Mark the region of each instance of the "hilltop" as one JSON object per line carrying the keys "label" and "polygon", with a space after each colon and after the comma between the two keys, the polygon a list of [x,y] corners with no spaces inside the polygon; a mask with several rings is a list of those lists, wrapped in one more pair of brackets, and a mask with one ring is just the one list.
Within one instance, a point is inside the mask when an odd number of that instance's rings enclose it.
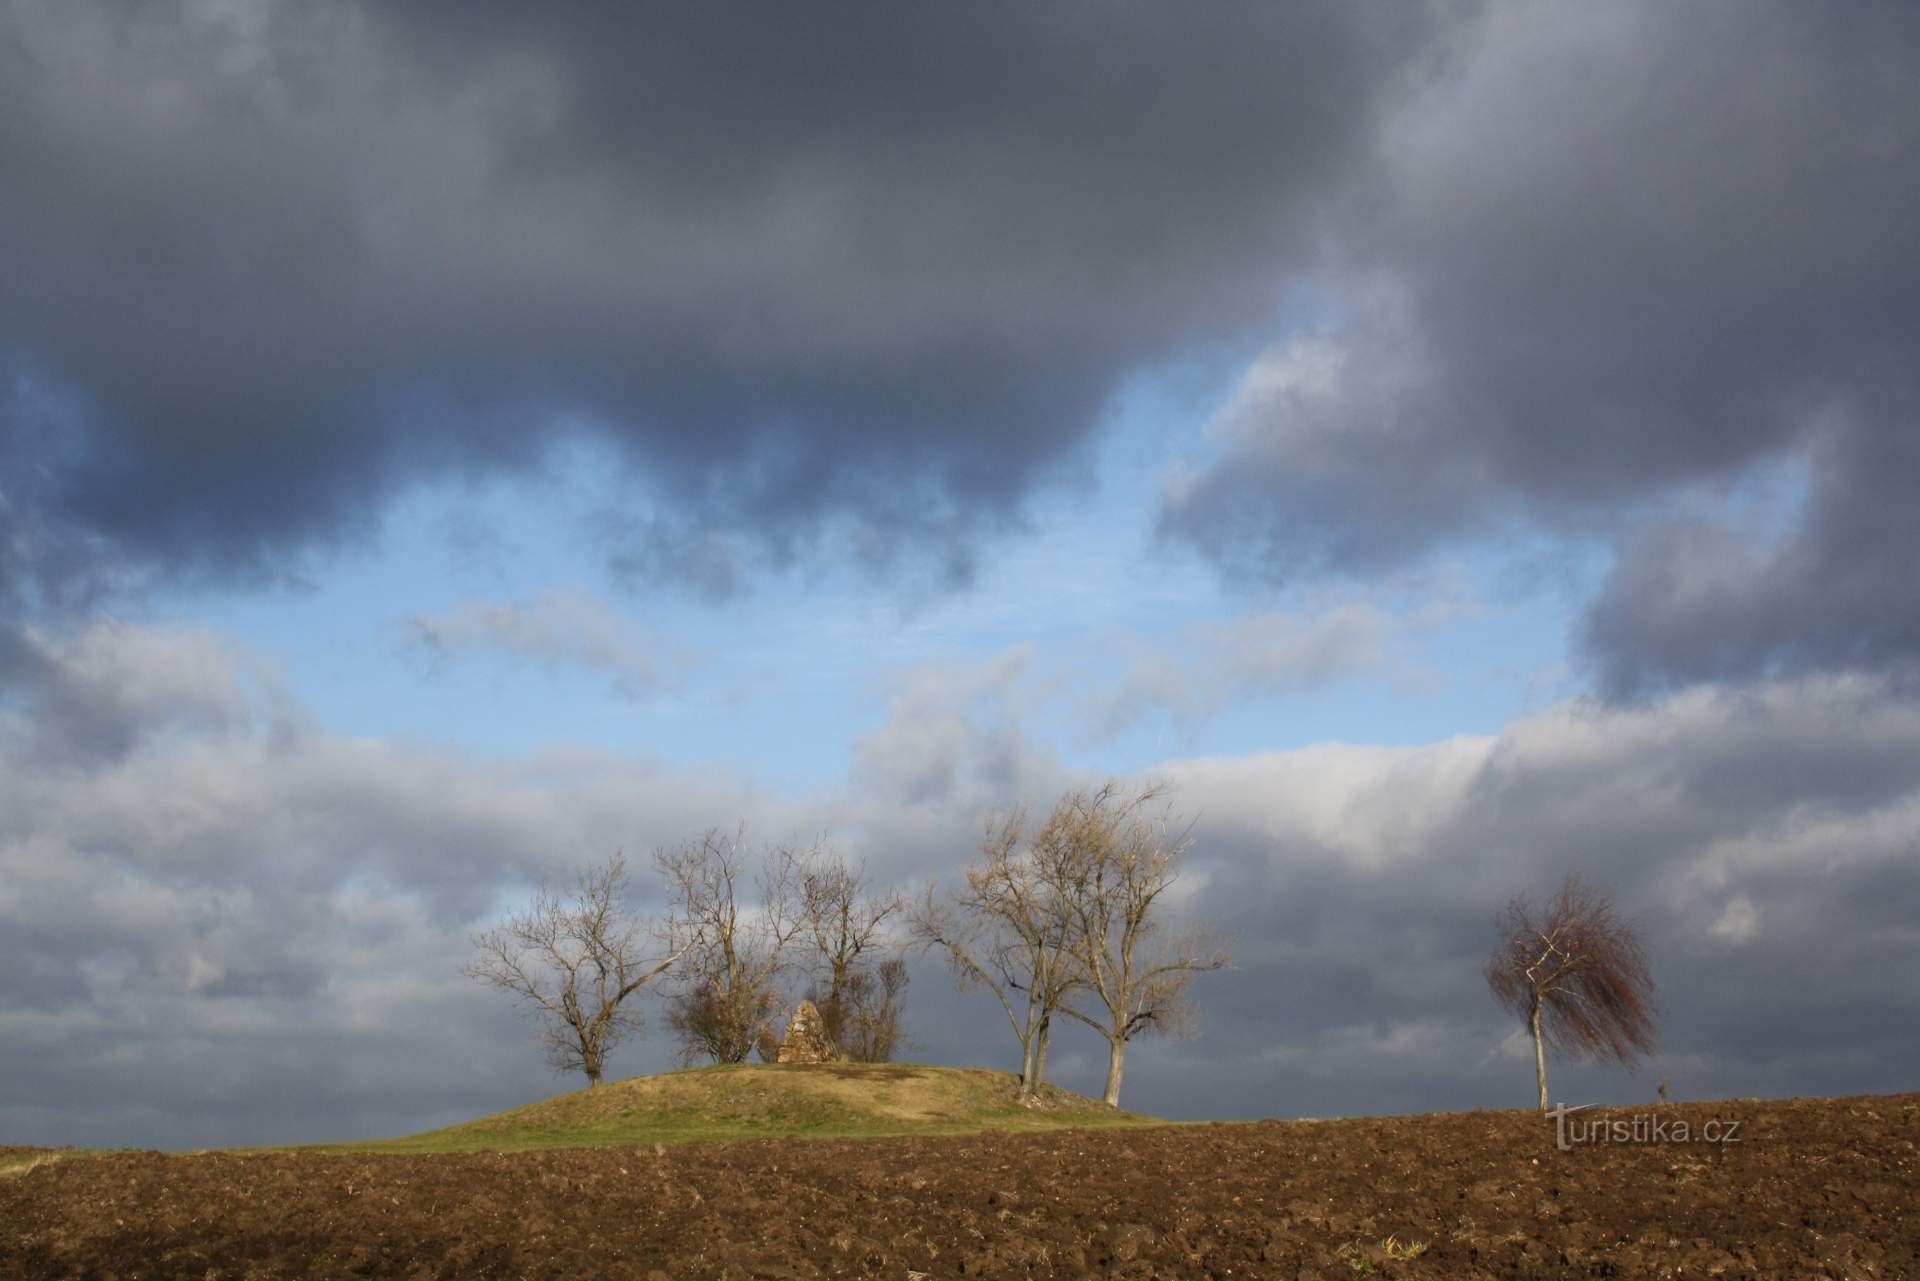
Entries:
{"label": "hilltop", "polygon": [[404,1138],[328,1147],[409,1153],[499,1151],[750,1138],[843,1138],[1154,1125],[1156,1119],[1110,1109],[1098,1101],[1049,1085],[1030,1108],[1017,1102],[1017,1077],[1007,1072],[907,1064],[788,1064],[707,1067],[610,1082],[454,1126]]}

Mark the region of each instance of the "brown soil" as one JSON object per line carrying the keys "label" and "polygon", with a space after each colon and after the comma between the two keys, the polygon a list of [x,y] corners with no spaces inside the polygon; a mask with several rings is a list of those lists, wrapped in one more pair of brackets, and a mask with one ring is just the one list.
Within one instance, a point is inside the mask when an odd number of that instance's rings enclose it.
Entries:
{"label": "brown soil", "polygon": [[1664,1121],[1739,1120],[1738,1143],[1627,1143],[1557,1150],[1551,1123],[1524,1111],[943,1138],[719,1144],[446,1156],[120,1154],[47,1163],[0,1182],[0,1277],[774,1278],[911,1277],[1527,1277],[1920,1278],[1920,1095],[1661,1106]]}

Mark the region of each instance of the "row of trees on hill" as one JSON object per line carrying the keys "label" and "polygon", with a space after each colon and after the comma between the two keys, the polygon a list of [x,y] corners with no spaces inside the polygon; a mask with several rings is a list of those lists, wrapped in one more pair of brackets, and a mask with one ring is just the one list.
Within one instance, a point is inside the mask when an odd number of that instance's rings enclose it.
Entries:
{"label": "row of trees on hill", "polygon": [[[658,988],[684,1062],[736,1063],[776,1057],[778,1022],[794,989],[817,1006],[827,1038],[844,1059],[884,1063],[901,1049],[908,948],[943,954],[960,989],[988,991],[1001,1007],[1018,1050],[1021,1099],[1031,1102],[1045,1080],[1052,1033],[1062,1020],[1092,1029],[1109,1049],[1103,1101],[1118,1107],[1128,1046],[1142,1035],[1179,1033],[1192,1024],[1194,978],[1229,965],[1228,946],[1199,926],[1176,927],[1170,908],[1192,835],[1176,823],[1164,787],[1110,784],[1069,790],[1038,819],[1018,808],[990,819],[976,857],[953,890],[930,885],[911,899],[881,886],[825,846],[748,848],[743,829],[730,837],[716,830],[653,857],[669,904],[662,919],[643,925],[626,908],[627,867],[619,854],[583,874],[569,899],[542,888],[528,909],[477,935],[468,975],[515,995],[535,1016],[552,1066],[601,1082],[608,1053],[642,1026],[634,996]],[[1639,934],[1604,893],[1572,875],[1542,905],[1517,895],[1498,918],[1500,943],[1484,970],[1495,999],[1522,1022],[1533,1044],[1539,1105],[1547,1108],[1546,1051],[1631,1063],[1654,1047],[1654,985]]]}
{"label": "row of trees on hill", "polygon": [[872,887],[866,872],[818,846],[804,853],[778,847],[750,854],[742,832],[729,840],[714,832],[655,858],[673,894],[667,937],[693,939],[666,1014],[686,1059],[739,1064],[756,1052],[769,1061],[777,1049],[776,1025],[787,996],[782,982],[796,971],[806,979],[805,996],[819,1007],[827,1037],[844,1056],[858,1061],[889,1061],[900,1044],[905,967],[887,953],[889,921],[904,908],[899,895]]}
{"label": "row of trees on hill", "polygon": [[737,1063],[776,1055],[778,1021],[795,977],[821,1013],[824,1032],[843,1058],[886,1062],[901,1048],[907,947],[941,952],[963,989],[985,989],[998,999],[1020,1050],[1020,1097],[1030,1101],[1042,1082],[1056,1018],[1084,1024],[1108,1043],[1107,1104],[1118,1106],[1128,1045],[1141,1035],[1182,1031],[1192,1019],[1189,986],[1194,975],[1227,965],[1227,950],[1202,932],[1174,930],[1164,918],[1191,837],[1175,829],[1163,788],[1110,785],[1069,791],[1036,823],[1021,809],[994,818],[957,892],[928,886],[914,901],[872,884],[865,872],[824,848],[748,850],[743,834],[713,832],[653,856],[669,902],[664,917],[647,926],[626,907],[627,866],[619,854],[586,873],[568,899],[542,887],[528,909],[477,935],[467,975],[514,995],[536,1018],[552,1066],[601,1082],[609,1052],[642,1027],[635,996],[657,989],[684,1062]]}
{"label": "row of trees on hill", "polygon": [[474,936],[476,955],[465,968],[466,975],[511,994],[534,1016],[551,1065],[558,1071],[581,1071],[593,1086],[602,1080],[608,1054],[643,1026],[636,995],[658,989],[684,1062],[741,1063],[757,1052],[770,1061],[778,1047],[774,1029],[790,983],[798,979],[822,1013],[827,1035],[846,1057],[862,1061],[889,1061],[900,1046],[906,969],[896,956],[883,956],[887,923],[905,908],[899,896],[873,889],[865,872],[824,847],[749,849],[742,832],[730,837],[716,830],[653,857],[667,894],[668,912],[650,925],[635,918],[628,906],[628,868],[619,853],[581,875],[574,893],[564,899],[543,886],[527,909]]}

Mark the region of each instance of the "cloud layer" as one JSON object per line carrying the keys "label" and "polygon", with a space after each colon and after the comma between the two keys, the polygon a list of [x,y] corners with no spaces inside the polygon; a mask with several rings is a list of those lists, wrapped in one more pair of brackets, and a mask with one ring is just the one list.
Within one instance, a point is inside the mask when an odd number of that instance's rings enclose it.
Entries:
{"label": "cloud layer", "polygon": [[[0,714],[0,1080],[0,1128],[11,1140],[195,1145],[347,1137],[425,1128],[557,1088],[511,1010],[458,978],[468,933],[529,890],[617,847],[637,854],[745,816],[761,837],[803,840],[823,831],[895,885],[954,875],[991,809],[1048,798],[1076,776],[1024,732],[1008,698],[1022,659],[904,675],[887,722],[872,733],[846,786],[788,799],[628,757],[584,752],[497,763],[417,746],[343,738],[267,715],[171,720],[164,708],[223,706],[241,663],[178,672],[194,640],[115,628],[50,646],[85,710],[148,673],[175,692],[143,707],[131,749],[74,763],[35,750],[55,712]],[[1920,703],[1857,676],[1692,693],[1639,712],[1567,703],[1490,735],[1405,748],[1326,746],[1248,758],[1168,761],[1160,770],[1198,826],[1181,910],[1238,936],[1237,968],[1204,984],[1198,1037],[1140,1046],[1129,1103],[1174,1115],[1274,1115],[1525,1103],[1530,1069],[1479,979],[1495,909],[1514,891],[1549,887],[1569,867],[1589,869],[1644,923],[1666,1012],[1662,1055],[1643,1081],[1587,1069],[1556,1072],[1565,1088],[1604,1098],[1634,1098],[1662,1071],[1684,1096],[1897,1089],[1913,1053],[1919,947],[1905,908],[1920,890]],[[916,962],[908,1032],[932,1062],[1006,1064],[1005,1034],[990,1003],[951,993],[937,964]],[[1065,1038],[1059,1068],[1068,1082],[1093,1083],[1099,1047]],[[666,1067],[668,1050],[656,1036],[621,1058],[621,1073]],[[638,877],[636,907],[658,910],[657,889]]]}
{"label": "cloud layer", "polygon": [[[1387,126],[1376,187],[1362,184],[1332,262],[1329,317],[1317,331],[1282,338],[1255,366],[1212,428],[1218,456],[1171,480],[1161,528],[1242,577],[1284,582],[1327,571],[1365,576],[1419,558],[1437,545],[1530,527],[1627,541],[1586,633],[1588,656],[1610,691],[1639,694],[1694,680],[1912,663],[1915,620],[1909,519],[1917,390],[1910,353],[1920,342],[1920,190],[1908,179],[1920,144],[1920,19],[1904,6],[1871,6],[1839,14],[1792,5],[1609,5],[1573,11],[1501,4],[1452,29],[1451,53]],[[1761,465],[1804,456],[1812,470],[1811,500],[1774,553],[1730,547],[1742,531],[1720,518],[1723,492]],[[1649,532],[1641,522],[1684,499],[1680,525]]]}
{"label": "cloud layer", "polygon": [[[1390,11],[1345,5],[1137,7],[1099,21],[998,3],[909,18],[885,4],[801,17],[778,8],[607,14],[590,7],[222,5],[185,0],[132,13],[47,2],[17,5],[0,62],[0,165],[14,194],[0,214],[0,608],[85,605],[153,575],[296,575],[316,548],[372,539],[393,496],[426,479],[526,473],[581,437],[612,446],[625,496],[586,521],[626,585],[738,592],[761,570],[817,555],[966,581],[985,537],[1017,527],[1034,491],[1085,468],[1087,438],[1128,379],[1172,360],[1270,342],[1199,456],[1171,478],[1159,528],[1245,583],[1385,572],[1449,543],[1524,529],[1607,541],[1619,562],[1582,631],[1586,666],[1608,694],[1640,697],[1701,680],[1912,666],[1917,625],[1909,557],[1920,251],[1912,158],[1920,147],[1920,21],[1906,5],[1614,4],[1573,13],[1503,2]],[[1723,495],[1783,458],[1806,463],[1810,496],[1777,546],[1750,548]]]}
{"label": "cloud layer", "polygon": [[1380,113],[1375,94],[1421,43],[1419,24],[1338,5],[1127,11],[1094,24],[1012,3],[912,15],[882,4],[805,17],[778,6],[605,13],[594,7],[241,5],[182,2],[136,11],[32,2],[17,7],[0,58],[0,165],[13,195],[0,213],[0,364],[9,374],[0,458],[45,479],[8,486],[0,514],[27,577],[59,590],[104,558],[173,571],[284,572],[304,548],[366,537],[390,495],[420,477],[532,468],[555,442],[585,433],[617,445],[635,496],[605,528],[610,553],[648,582],[677,576],[723,592],[751,567],[832,540],[877,563],[906,545],[963,574],[974,537],[1016,518],[1026,493],[1065,463],[1122,377],[1136,366],[1266,322],[1335,185]]}

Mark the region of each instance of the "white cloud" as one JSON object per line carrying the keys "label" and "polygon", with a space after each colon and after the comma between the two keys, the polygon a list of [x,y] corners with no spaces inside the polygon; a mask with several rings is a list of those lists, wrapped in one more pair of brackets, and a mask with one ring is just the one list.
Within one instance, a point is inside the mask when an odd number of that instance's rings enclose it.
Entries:
{"label": "white cloud", "polygon": [[885,724],[857,740],[855,751],[856,782],[875,793],[898,796],[916,803],[932,802],[978,804],[987,799],[1014,797],[1034,779],[1055,777],[1060,769],[1050,752],[1031,742],[1022,728],[1021,712],[1045,695],[1034,683],[1032,647],[1018,644],[981,663],[930,663],[907,669],[893,678]]}
{"label": "white cloud", "polygon": [[410,643],[442,656],[465,650],[488,649],[549,666],[576,666],[609,675],[615,690],[626,698],[638,698],[676,683],[676,670],[689,660],[622,615],[603,598],[583,590],[548,591],[531,604],[471,599],[443,612],[414,614],[405,622]]}
{"label": "white cloud", "polygon": [[203,629],[135,624],[109,619],[95,621],[64,634],[28,628],[19,633],[12,664],[20,678],[16,686],[30,691],[26,702],[11,709],[0,701],[0,735],[31,742],[35,754],[80,757],[122,754],[158,737],[219,735],[267,718],[282,732],[292,729],[300,716],[271,666]]}
{"label": "white cloud", "polygon": [[1745,944],[1753,940],[1759,931],[1759,913],[1751,899],[1744,895],[1738,895],[1731,899],[1708,931],[1713,937],[1735,945]]}
{"label": "white cloud", "polygon": [[1226,622],[1191,624],[1164,646],[1147,648],[1135,643],[1136,655],[1116,687],[1084,702],[1084,717],[1096,736],[1109,737],[1124,732],[1145,717],[1159,713],[1187,726],[1204,721],[1236,703],[1282,696],[1379,670],[1387,661],[1388,641],[1395,627],[1385,614],[1370,605],[1349,602],[1315,614],[1254,613]]}

